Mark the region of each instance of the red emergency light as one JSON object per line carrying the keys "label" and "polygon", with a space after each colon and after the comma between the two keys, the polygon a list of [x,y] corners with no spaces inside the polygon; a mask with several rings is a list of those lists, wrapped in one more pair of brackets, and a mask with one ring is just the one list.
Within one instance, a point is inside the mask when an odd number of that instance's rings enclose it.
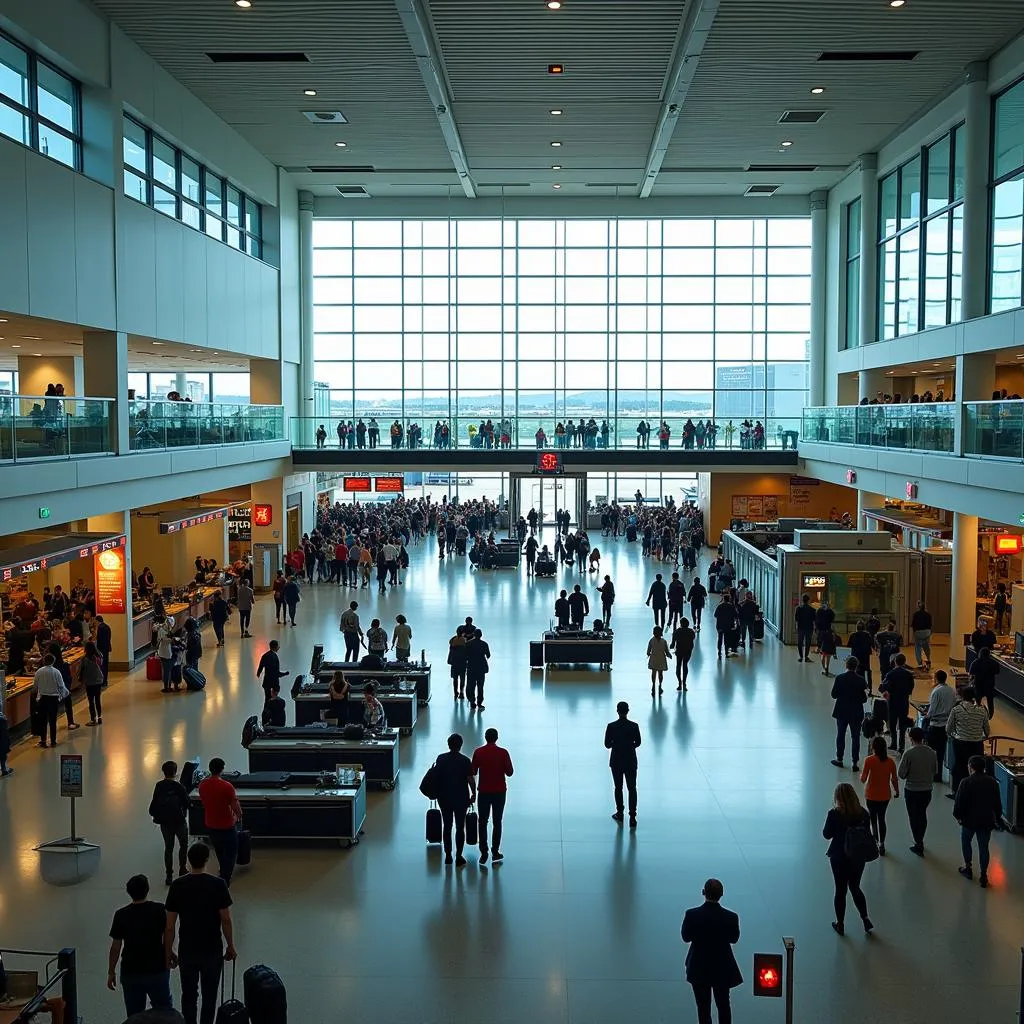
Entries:
{"label": "red emergency light", "polygon": [[783,992],[783,958],[781,954],[754,953],[754,972],[753,991],[755,996],[766,997],[781,997]]}

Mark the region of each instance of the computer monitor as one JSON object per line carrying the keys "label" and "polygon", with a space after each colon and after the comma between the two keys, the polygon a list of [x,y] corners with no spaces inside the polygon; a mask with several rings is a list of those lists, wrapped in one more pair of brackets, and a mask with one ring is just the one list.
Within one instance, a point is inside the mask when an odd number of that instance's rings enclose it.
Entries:
{"label": "computer monitor", "polygon": [[1015,632],[1014,655],[1019,658],[1024,658],[1024,633],[1019,632]]}

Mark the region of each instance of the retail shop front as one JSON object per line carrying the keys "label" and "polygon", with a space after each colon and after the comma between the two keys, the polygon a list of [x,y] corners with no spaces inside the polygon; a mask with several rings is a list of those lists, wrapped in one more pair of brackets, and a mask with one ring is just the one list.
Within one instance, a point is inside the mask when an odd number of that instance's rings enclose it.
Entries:
{"label": "retail shop front", "polygon": [[[30,719],[32,678],[50,643],[58,643],[71,672],[73,694],[79,687],[79,669],[84,654],[83,639],[96,637],[93,616],[100,616],[118,638],[126,632],[129,607],[125,534],[88,532],[62,532],[45,531],[18,534],[0,539],[0,662],[6,714],[12,730],[23,726]],[[55,609],[62,613],[51,619]]]}

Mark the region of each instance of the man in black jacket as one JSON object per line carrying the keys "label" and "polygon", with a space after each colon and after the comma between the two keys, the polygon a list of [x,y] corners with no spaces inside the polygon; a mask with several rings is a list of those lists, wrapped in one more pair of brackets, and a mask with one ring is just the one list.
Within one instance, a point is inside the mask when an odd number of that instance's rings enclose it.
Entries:
{"label": "man in black jacket", "polygon": [[691,615],[696,633],[700,631],[702,614],[707,600],[707,590],[701,582],[700,577],[694,577],[693,582],[687,594],[687,600],[690,605]]}
{"label": "man in black jacket", "polygon": [[187,863],[186,859],[188,843],[187,817],[189,802],[185,789],[177,779],[178,767],[175,761],[169,760],[162,765],[163,778],[155,785],[149,812],[155,823],[159,825],[164,843],[165,884],[170,885],[173,880],[173,855],[175,839],[178,843],[178,857],[179,875],[187,874]]}
{"label": "man in black jacket", "polygon": [[103,680],[104,687],[108,684],[110,656],[112,649],[112,640],[111,627],[106,623],[101,615],[97,615],[95,620],[96,624],[96,647],[101,656]]}
{"label": "man in black jacket", "polygon": [[582,629],[586,617],[589,613],[590,609],[588,598],[581,590],[581,586],[578,583],[568,598],[570,617],[573,627],[577,629]]}
{"label": "man in black jacket", "polygon": [[610,750],[609,764],[613,777],[616,811],[611,817],[620,824],[624,818],[623,785],[624,780],[628,791],[629,807],[629,824],[631,829],[636,829],[637,793],[636,788],[637,766],[636,750],[641,744],[641,736],[638,724],[628,720],[629,706],[624,700],[617,704],[618,719],[608,724],[605,735],[605,747]]}
{"label": "man in black jacket", "polygon": [[845,733],[849,728],[852,738],[851,747],[854,771],[859,770],[860,736],[860,728],[864,715],[864,705],[867,699],[868,690],[866,680],[857,673],[858,664],[855,658],[851,657],[846,660],[846,671],[836,676],[831,691],[831,696],[835,701],[832,716],[836,722],[836,758],[830,762],[837,767],[843,767],[843,758],[845,750]]}
{"label": "man in black jacket", "polygon": [[740,935],[738,914],[721,907],[720,902],[725,889],[719,880],[712,878],[706,881],[702,891],[705,900],[704,905],[686,910],[681,929],[682,942],[691,944],[685,960],[686,979],[692,987],[697,1008],[698,1024],[712,1024],[712,996],[718,1011],[720,1024],[731,1024],[730,989],[742,985],[742,977],[731,947],[738,942]]}
{"label": "man in black jacket", "polygon": [[973,878],[972,861],[972,840],[977,837],[979,852],[979,883],[983,888],[988,886],[987,870],[989,861],[989,844],[992,831],[1001,820],[1003,811],[999,786],[995,779],[985,773],[986,763],[984,756],[974,755],[968,761],[969,776],[960,783],[956,791],[953,813],[961,828],[961,843],[964,865],[958,869],[959,873],[969,880]]}
{"label": "man in black jacket", "polygon": [[914,688],[914,676],[906,667],[906,656],[900,653],[895,656],[893,668],[886,675],[879,688],[880,692],[888,695],[888,708],[890,737],[889,747],[903,753],[911,698]]}
{"label": "man in black jacket", "polygon": [[567,591],[563,589],[555,603],[554,608],[554,612],[557,622],[558,628],[565,628],[569,626],[570,608],[567,596]]}
{"label": "man in black jacket", "polygon": [[807,663],[811,660],[809,656],[815,630],[816,611],[810,603],[810,595],[805,593],[802,597],[800,605],[796,608],[794,613],[797,631],[798,653],[798,661]]}
{"label": "man in black jacket", "polygon": [[268,688],[266,702],[262,711],[261,718],[263,726],[269,728],[284,728],[287,723],[287,710],[285,701],[279,695],[279,684],[274,684]]}
{"label": "man in black jacket", "polygon": [[480,711],[484,711],[483,698],[485,677],[489,669],[488,663],[491,653],[488,644],[482,638],[482,633],[481,629],[476,629],[467,634],[466,654],[467,662],[467,688],[471,709],[475,708]]}
{"label": "man in black jacket", "polygon": [[658,573],[651,586],[645,603],[652,608],[654,617],[654,624],[664,627],[668,602],[666,585],[663,581],[662,574]]}

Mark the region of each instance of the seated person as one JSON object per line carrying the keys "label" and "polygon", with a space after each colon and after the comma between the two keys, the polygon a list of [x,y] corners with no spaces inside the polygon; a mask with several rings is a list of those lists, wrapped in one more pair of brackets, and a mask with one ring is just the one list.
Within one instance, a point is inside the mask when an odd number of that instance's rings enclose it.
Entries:
{"label": "seated person", "polygon": [[549,562],[549,563],[553,562],[552,556],[547,545],[543,545],[536,557],[536,563]]}
{"label": "seated person", "polygon": [[286,704],[279,694],[279,685],[275,684],[269,688],[269,697],[263,709],[261,719],[264,728],[282,728],[286,726]]}
{"label": "seated person", "polygon": [[335,670],[328,691],[328,695],[330,702],[330,707],[326,714],[326,718],[335,720],[338,728],[348,723],[348,704],[351,687],[341,670]]}
{"label": "seated person", "polygon": [[608,627],[604,623],[601,619],[595,619],[593,624],[592,631],[594,634],[598,634],[609,637],[613,635],[613,631]]}
{"label": "seated person", "polygon": [[379,734],[387,729],[387,722],[383,706],[376,697],[376,686],[372,683],[368,683],[364,686],[363,701],[363,724],[368,731],[375,734]]}

